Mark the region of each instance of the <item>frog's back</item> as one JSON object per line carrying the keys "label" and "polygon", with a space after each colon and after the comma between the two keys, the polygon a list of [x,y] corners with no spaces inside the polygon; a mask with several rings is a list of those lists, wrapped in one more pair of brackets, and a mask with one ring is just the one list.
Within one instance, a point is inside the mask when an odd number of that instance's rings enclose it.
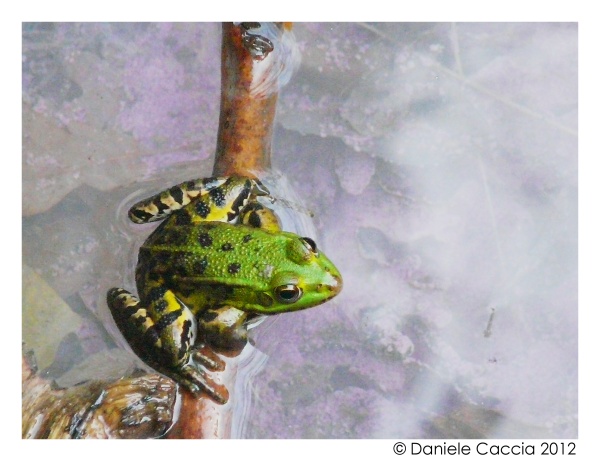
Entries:
{"label": "frog's back", "polygon": [[138,266],[138,270],[150,277],[161,277],[172,280],[190,280],[212,282],[227,278],[230,284],[235,279],[241,284],[266,282],[269,275],[268,268],[283,263],[285,259],[285,234],[275,234],[243,225],[235,225],[219,222],[209,222],[191,225],[175,225],[171,222],[166,222],[141,246]]}
{"label": "frog's back", "polygon": [[303,309],[320,304],[338,293],[341,288],[341,278],[335,266],[318,250],[312,239],[281,231],[269,231],[242,224],[233,224],[218,222],[181,223],[175,213],[162,224],[140,249],[136,278],[139,296],[151,301],[160,290],[166,288],[170,290],[196,314],[211,307],[227,305],[249,312],[271,314]]}

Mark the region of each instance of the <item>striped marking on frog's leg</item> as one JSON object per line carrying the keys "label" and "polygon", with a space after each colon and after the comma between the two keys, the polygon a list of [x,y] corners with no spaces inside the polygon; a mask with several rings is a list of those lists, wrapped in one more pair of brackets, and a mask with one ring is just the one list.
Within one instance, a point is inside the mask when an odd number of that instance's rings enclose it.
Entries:
{"label": "striped marking on frog's leg", "polygon": [[156,287],[150,290],[146,299],[147,307],[143,306],[137,298],[124,289],[114,288],[107,293],[108,304],[115,322],[135,353],[145,362],[158,371],[174,379],[194,393],[205,392],[218,403],[225,403],[227,399],[227,390],[214,384],[191,358],[191,352],[197,336],[197,323],[194,315],[171,291],[161,287]]}
{"label": "striped marking on frog's leg", "polygon": [[148,290],[144,298],[147,308],[148,315],[152,320],[153,324],[148,327],[144,333],[150,342],[157,340],[156,345],[160,344],[160,351],[157,351],[163,365],[171,367],[179,367],[186,363],[189,358],[190,351],[196,340],[197,334],[197,323],[194,315],[175,295],[172,291],[160,286],[157,286]]}
{"label": "striped marking on frog's leg", "polygon": [[[258,196],[264,196],[269,194],[268,189],[258,180],[242,177],[230,177],[224,184],[219,187],[214,188],[191,203],[182,210],[181,222],[185,224],[209,221],[232,222],[237,222],[239,216],[245,209],[248,204],[254,202]],[[183,216],[186,212],[187,216]]]}
{"label": "striped marking on frog's leg", "polygon": [[130,208],[128,215],[131,221],[138,224],[158,221],[163,219],[173,212],[178,210],[184,207],[196,199],[223,185],[230,178],[224,177],[212,177],[183,182],[137,203]]}
{"label": "striped marking on frog's leg", "polygon": [[150,291],[147,306],[142,305],[139,299],[124,289],[112,288],[107,295],[107,300],[113,319],[136,354],[150,365],[158,367],[164,366],[177,367],[187,362],[190,350],[195,340],[197,328],[195,317],[170,291],[163,288],[155,288]]}
{"label": "striped marking on frog's leg", "polygon": [[281,231],[281,224],[276,214],[270,209],[258,202],[253,202],[245,207],[241,216],[241,223],[257,228],[273,232]]}
{"label": "striped marking on frog's leg", "polygon": [[[107,292],[107,302],[113,318],[117,326],[135,353],[142,359],[146,353],[149,338],[145,334],[154,324],[153,320],[149,317],[147,310],[140,303],[139,299],[126,290],[119,288],[113,288]],[[154,338],[150,345],[152,347],[162,347],[158,338]]]}

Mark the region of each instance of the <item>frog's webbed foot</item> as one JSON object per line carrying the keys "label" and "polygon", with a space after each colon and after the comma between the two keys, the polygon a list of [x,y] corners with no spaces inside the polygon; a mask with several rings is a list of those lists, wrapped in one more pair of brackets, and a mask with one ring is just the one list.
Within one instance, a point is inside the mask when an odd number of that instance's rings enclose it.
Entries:
{"label": "frog's webbed foot", "polygon": [[166,370],[158,370],[172,378],[191,392],[195,394],[206,393],[211,399],[220,404],[226,404],[229,398],[229,393],[225,386],[215,383],[202,369],[202,367],[196,364],[191,361],[179,368],[176,373]]}
{"label": "frog's webbed foot", "polygon": [[177,374],[172,376],[177,381],[184,386],[191,392],[197,394],[203,392],[209,395],[209,397],[218,403],[223,404],[227,403],[229,395],[227,388],[214,382],[208,375],[205,370],[209,370],[215,372],[219,372],[225,370],[225,364],[222,359],[207,346],[203,345],[198,348],[194,348],[191,352],[189,361],[178,370]]}
{"label": "frog's webbed foot", "polygon": [[[194,393],[205,392],[218,403],[225,403],[229,397],[225,387],[214,383],[207,375],[206,370],[222,371],[225,365],[215,354],[211,355],[199,350],[192,349],[197,337],[197,323],[195,317],[189,309],[179,301],[171,291],[163,288],[153,288],[147,307],[143,306],[137,298],[124,289],[112,288],[107,295],[107,301],[116,324],[133,350],[143,361],[156,370],[174,379]],[[197,364],[194,359],[199,359]]]}

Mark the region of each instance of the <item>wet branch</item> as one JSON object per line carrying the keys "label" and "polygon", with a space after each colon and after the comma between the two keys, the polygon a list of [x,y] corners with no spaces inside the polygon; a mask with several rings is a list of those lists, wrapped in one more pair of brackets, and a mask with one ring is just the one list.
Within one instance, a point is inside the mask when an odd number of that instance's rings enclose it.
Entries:
{"label": "wet branch", "polygon": [[[271,152],[272,132],[278,93],[274,91],[265,97],[259,98],[253,97],[251,93],[253,71],[256,61],[244,45],[242,35],[245,29],[226,22],[222,27],[221,102],[219,127],[213,175],[233,175],[254,176],[256,172],[268,169],[271,164]],[[218,405],[204,395],[196,396],[183,389],[183,398],[181,412],[177,423],[167,436],[169,438],[227,438],[231,436],[232,404]],[[220,373],[221,381],[231,393],[234,387],[240,351],[236,351],[228,360],[225,371]]]}

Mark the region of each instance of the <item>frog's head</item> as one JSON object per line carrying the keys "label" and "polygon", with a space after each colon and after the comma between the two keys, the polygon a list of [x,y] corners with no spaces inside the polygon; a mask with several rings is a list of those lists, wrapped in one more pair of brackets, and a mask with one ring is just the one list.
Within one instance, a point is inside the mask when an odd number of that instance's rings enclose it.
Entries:
{"label": "frog's head", "polygon": [[269,285],[269,290],[258,294],[258,305],[253,306],[256,312],[264,314],[275,314],[300,310],[316,306],[325,302],[337,295],[341,290],[343,284],[341,274],[335,266],[323,253],[318,250],[314,241],[306,237],[300,237],[294,234],[289,234],[285,248],[286,264],[282,264],[281,267],[273,268]]}

